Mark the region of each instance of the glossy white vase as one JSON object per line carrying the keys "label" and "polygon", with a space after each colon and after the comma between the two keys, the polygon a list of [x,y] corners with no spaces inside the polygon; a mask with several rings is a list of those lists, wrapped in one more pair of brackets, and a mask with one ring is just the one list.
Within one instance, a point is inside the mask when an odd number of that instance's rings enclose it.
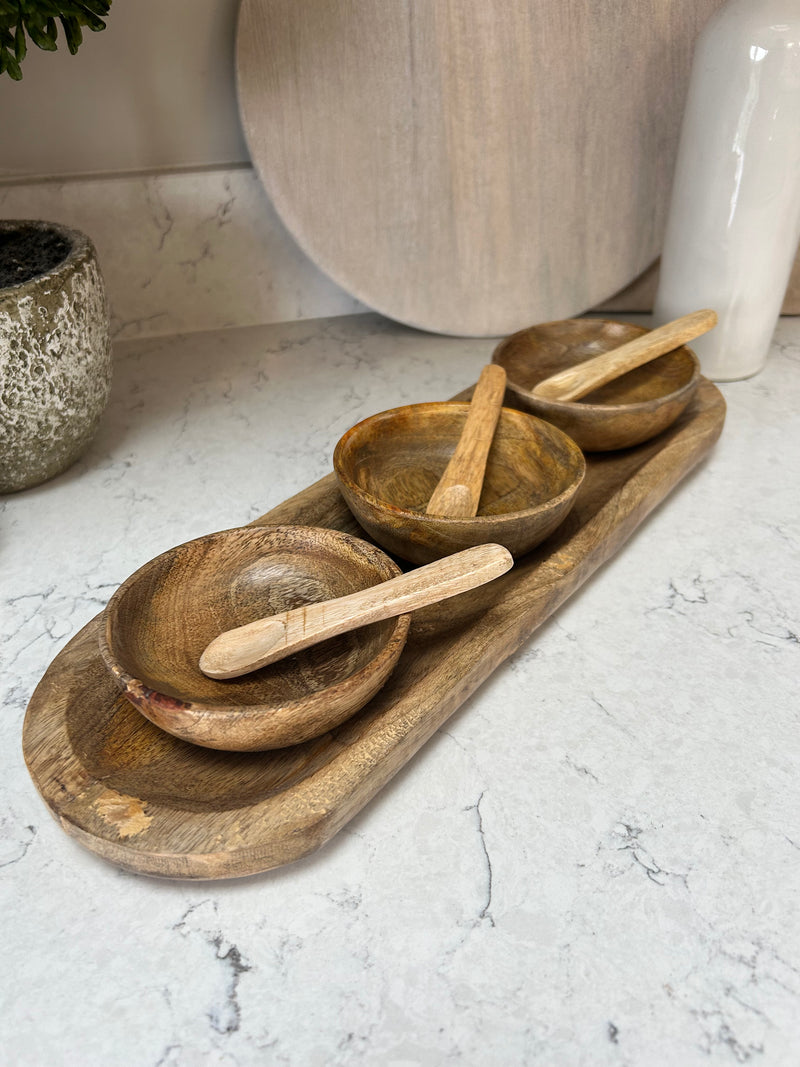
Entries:
{"label": "glossy white vase", "polygon": [[653,317],[660,323],[701,307],[715,308],[720,322],[712,332],[692,343],[706,376],[719,382],[752,376],[764,367],[800,238],[800,0],[730,0],[708,22],[697,39],[677,158]]}

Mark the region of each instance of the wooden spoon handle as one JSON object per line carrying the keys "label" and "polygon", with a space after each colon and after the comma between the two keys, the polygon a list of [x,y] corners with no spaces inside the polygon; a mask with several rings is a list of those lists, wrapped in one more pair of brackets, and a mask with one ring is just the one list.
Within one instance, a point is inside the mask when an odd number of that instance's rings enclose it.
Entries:
{"label": "wooden spoon handle", "polygon": [[505,395],[506,381],[505,370],[495,363],[483,368],[474,392],[465,424],[455,450],[426,507],[426,513],[437,517],[466,518],[476,516],[484,478],[486,463]]}
{"label": "wooden spoon handle", "polygon": [[208,645],[200,659],[200,669],[211,678],[233,678],[267,665],[333,636],[426,606],[489,582],[513,566],[513,558],[506,548],[497,544],[484,544],[448,556],[367,589],[335,599],[309,605],[255,621],[221,634]]}
{"label": "wooden spoon handle", "polygon": [[538,383],[532,390],[533,395],[548,400],[568,401],[579,399],[596,388],[704,334],[717,324],[717,315],[713,310],[705,309],[683,316],[651,331],[619,347],[549,377]]}

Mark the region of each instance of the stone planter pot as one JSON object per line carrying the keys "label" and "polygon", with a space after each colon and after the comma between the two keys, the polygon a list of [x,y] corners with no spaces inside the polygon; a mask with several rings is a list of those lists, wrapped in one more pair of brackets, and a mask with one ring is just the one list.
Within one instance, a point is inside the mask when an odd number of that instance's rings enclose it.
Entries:
{"label": "stone planter pot", "polygon": [[106,294],[94,247],[86,235],[52,222],[0,220],[0,494],[35,486],[68,468],[88,448],[107,402],[111,377],[111,352]]}

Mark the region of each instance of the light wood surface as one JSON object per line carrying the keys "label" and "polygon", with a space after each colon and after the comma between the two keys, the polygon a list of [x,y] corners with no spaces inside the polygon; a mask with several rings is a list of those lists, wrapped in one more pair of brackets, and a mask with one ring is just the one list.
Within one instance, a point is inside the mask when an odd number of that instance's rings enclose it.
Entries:
{"label": "light wood surface", "polygon": [[354,297],[394,319],[433,331],[472,336],[504,336],[532,322],[577,315],[617,292],[635,278],[659,255],[695,36],[722,0],[638,0],[631,2],[540,0],[432,0],[411,4],[371,0],[244,0],[240,12],[236,57],[239,109],[254,166],[283,222],[312,260]]}
{"label": "light wood surface", "polygon": [[[571,515],[548,543],[518,562],[512,570],[485,587],[415,614],[406,647],[388,683],[359,714],[325,736],[295,747],[265,754],[219,752],[190,745],[154,727],[128,703],[109,674],[98,651],[99,617],[87,625],[52,662],[29,702],[23,729],[23,750],[32,779],[61,827],[91,851],[130,870],[170,878],[214,879],[250,875],[296,860],[325,844],[376,795],[483,681],[608,558],[618,551],[643,520],[706,455],[724,426],[724,402],[718,389],[704,380],[690,408],[664,435],[638,448],[588,459],[587,475]],[[334,526],[352,533],[358,529],[331,475],[272,510],[260,521]]]}
{"label": "light wood surface", "polygon": [[548,400],[570,401],[579,399],[603,385],[691,341],[712,329],[718,322],[716,311],[704,309],[686,315],[647,332],[616,348],[559,372],[537,383],[531,391],[533,396]]}
{"label": "light wood surface", "polygon": [[427,514],[456,518],[467,518],[475,516],[478,510],[484,480],[486,464],[505,395],[507,373],[499,365],[489,364],[482,370],[473,395],[463,430],[452,456],[426,507]]}
{"label": "light wood surface", "polygon": [[518,332],[498,343],[491,359],[506,368],[508,391],[517,406],[558,426],[585,451],[610,451],[637,445],[662,432],[685,410],[700,382],[700,363],[691,349],[681,346],[594,389],[579,400],[571,401],[537,396],[536,389],[539,382],[631,343],[645,341],[649,331],[642,327],[610,320],[580,318],[543,323]]}
{"label": "light wood surface", "polygon": [[224,679],[237,677],[273,663],[328,639],[361,627],[419,609],[477,587],[498,577],[513,566],[513,557],[502,545],[486,544],[459,552],[379,584],[337,599],[318,602],[252,622],[220,634],[205,649],[199,661],[200,668],[208,677]]}
{"label": "light wood surface", "polygon": [[585,473],[585,462],[579,447],[557,427],[520,411],[502,408],[488,455],[478,513],[468,518],[433,515],[425,509],[469,418],[470,406],[463,403],[436,402],[408,405],[376,414],[351,428],[341,437],[334,451],[334,468],[346,501],[363,528],[386,550],[419,565],[473,545],[491,542],[503,545],[516,557],[529,551],[552,533],[568,514]]}
{"label": "light wood surface", "polygon": [[405,613],[339,636],[237,680],[224,682],[204,676],[197,665],[202,651],[217,634],[258,617],[357,592],[400,575],[398,566],[376,547],[346,533],[314,526],[283,525],[268,527],[248,527],[223,531],[179,545],[148,562],[123,583],[107,604],[99,652],[129,701],[154,724],[181,739],[212,748],[240,751],[258,751],[302,743],[336,726],[371,699],[395,667],[407,637],[410,619]]}

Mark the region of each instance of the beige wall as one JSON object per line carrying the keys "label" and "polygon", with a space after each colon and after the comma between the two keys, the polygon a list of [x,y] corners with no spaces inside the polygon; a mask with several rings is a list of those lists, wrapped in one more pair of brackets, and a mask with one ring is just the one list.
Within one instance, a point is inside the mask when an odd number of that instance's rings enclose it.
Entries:
{"label": "beige wall", "polygon": [[237,113],[234,73],[235,26],[239,0],[114,0],[105,30],[99,33],[86,32],[78,54],[71,57],[60,35],[59,51],[47,54],[32,46],[23,65],[23,81],[14,82],[4,74],[0,79],[0,179],[157,170],[236,163],[249,160]]}
{"label": "beige wall", "polygon": [[[79,53],[71,57],[62,41],[54,54],[30,48],[20,83],[0,75],[0,216],[41,217],[85,229],[103,250],[121,335],[166,332],[352,312],[361,307],[316,269],[295,246],[251,172],[238,173],[250,160],[239,121],[235,88],[235,31],[239,0],[113,0],[106,30],[96,35],[87,31]],[[609,310],[649,310],[657,276],[652,271],[608,306]],[[800,313],[800,252],[783,306],[784,313]],[[242,264],[248,264],[248,287],[239,286],[229,300],[224,296],[230,277],[241,277]],[[200,284],[196,263],[213,264],[217,282]],[[159,173],[188,171],[161,188]],[[85,175],[108,175],[111,185],[80,180]],[[169,253],[172,284],[163,274]],[[181,235],[179,252],[173,252],[174,233]],[[169,220],[169,242],[163,231],[165,212]],[[225,240],[209,240],[209,226]],[[36,178],[55,178],[57,182],[37,183]]]}
{"label": "beige wall", "polygon": [[239,0],[113,0],[105,31],[86,34],[78,55],[71,56],[62,41],[57,52],[45,53],[32,46],[24,63],[21,83],[0,75],[0,217],[50,219],[86,232],[96,245],[111,302],[113,336],[118,340],[357,312],[362,306],[318,270],[287,233],[252,169],[238,116],[235,85],[235,36]]}

